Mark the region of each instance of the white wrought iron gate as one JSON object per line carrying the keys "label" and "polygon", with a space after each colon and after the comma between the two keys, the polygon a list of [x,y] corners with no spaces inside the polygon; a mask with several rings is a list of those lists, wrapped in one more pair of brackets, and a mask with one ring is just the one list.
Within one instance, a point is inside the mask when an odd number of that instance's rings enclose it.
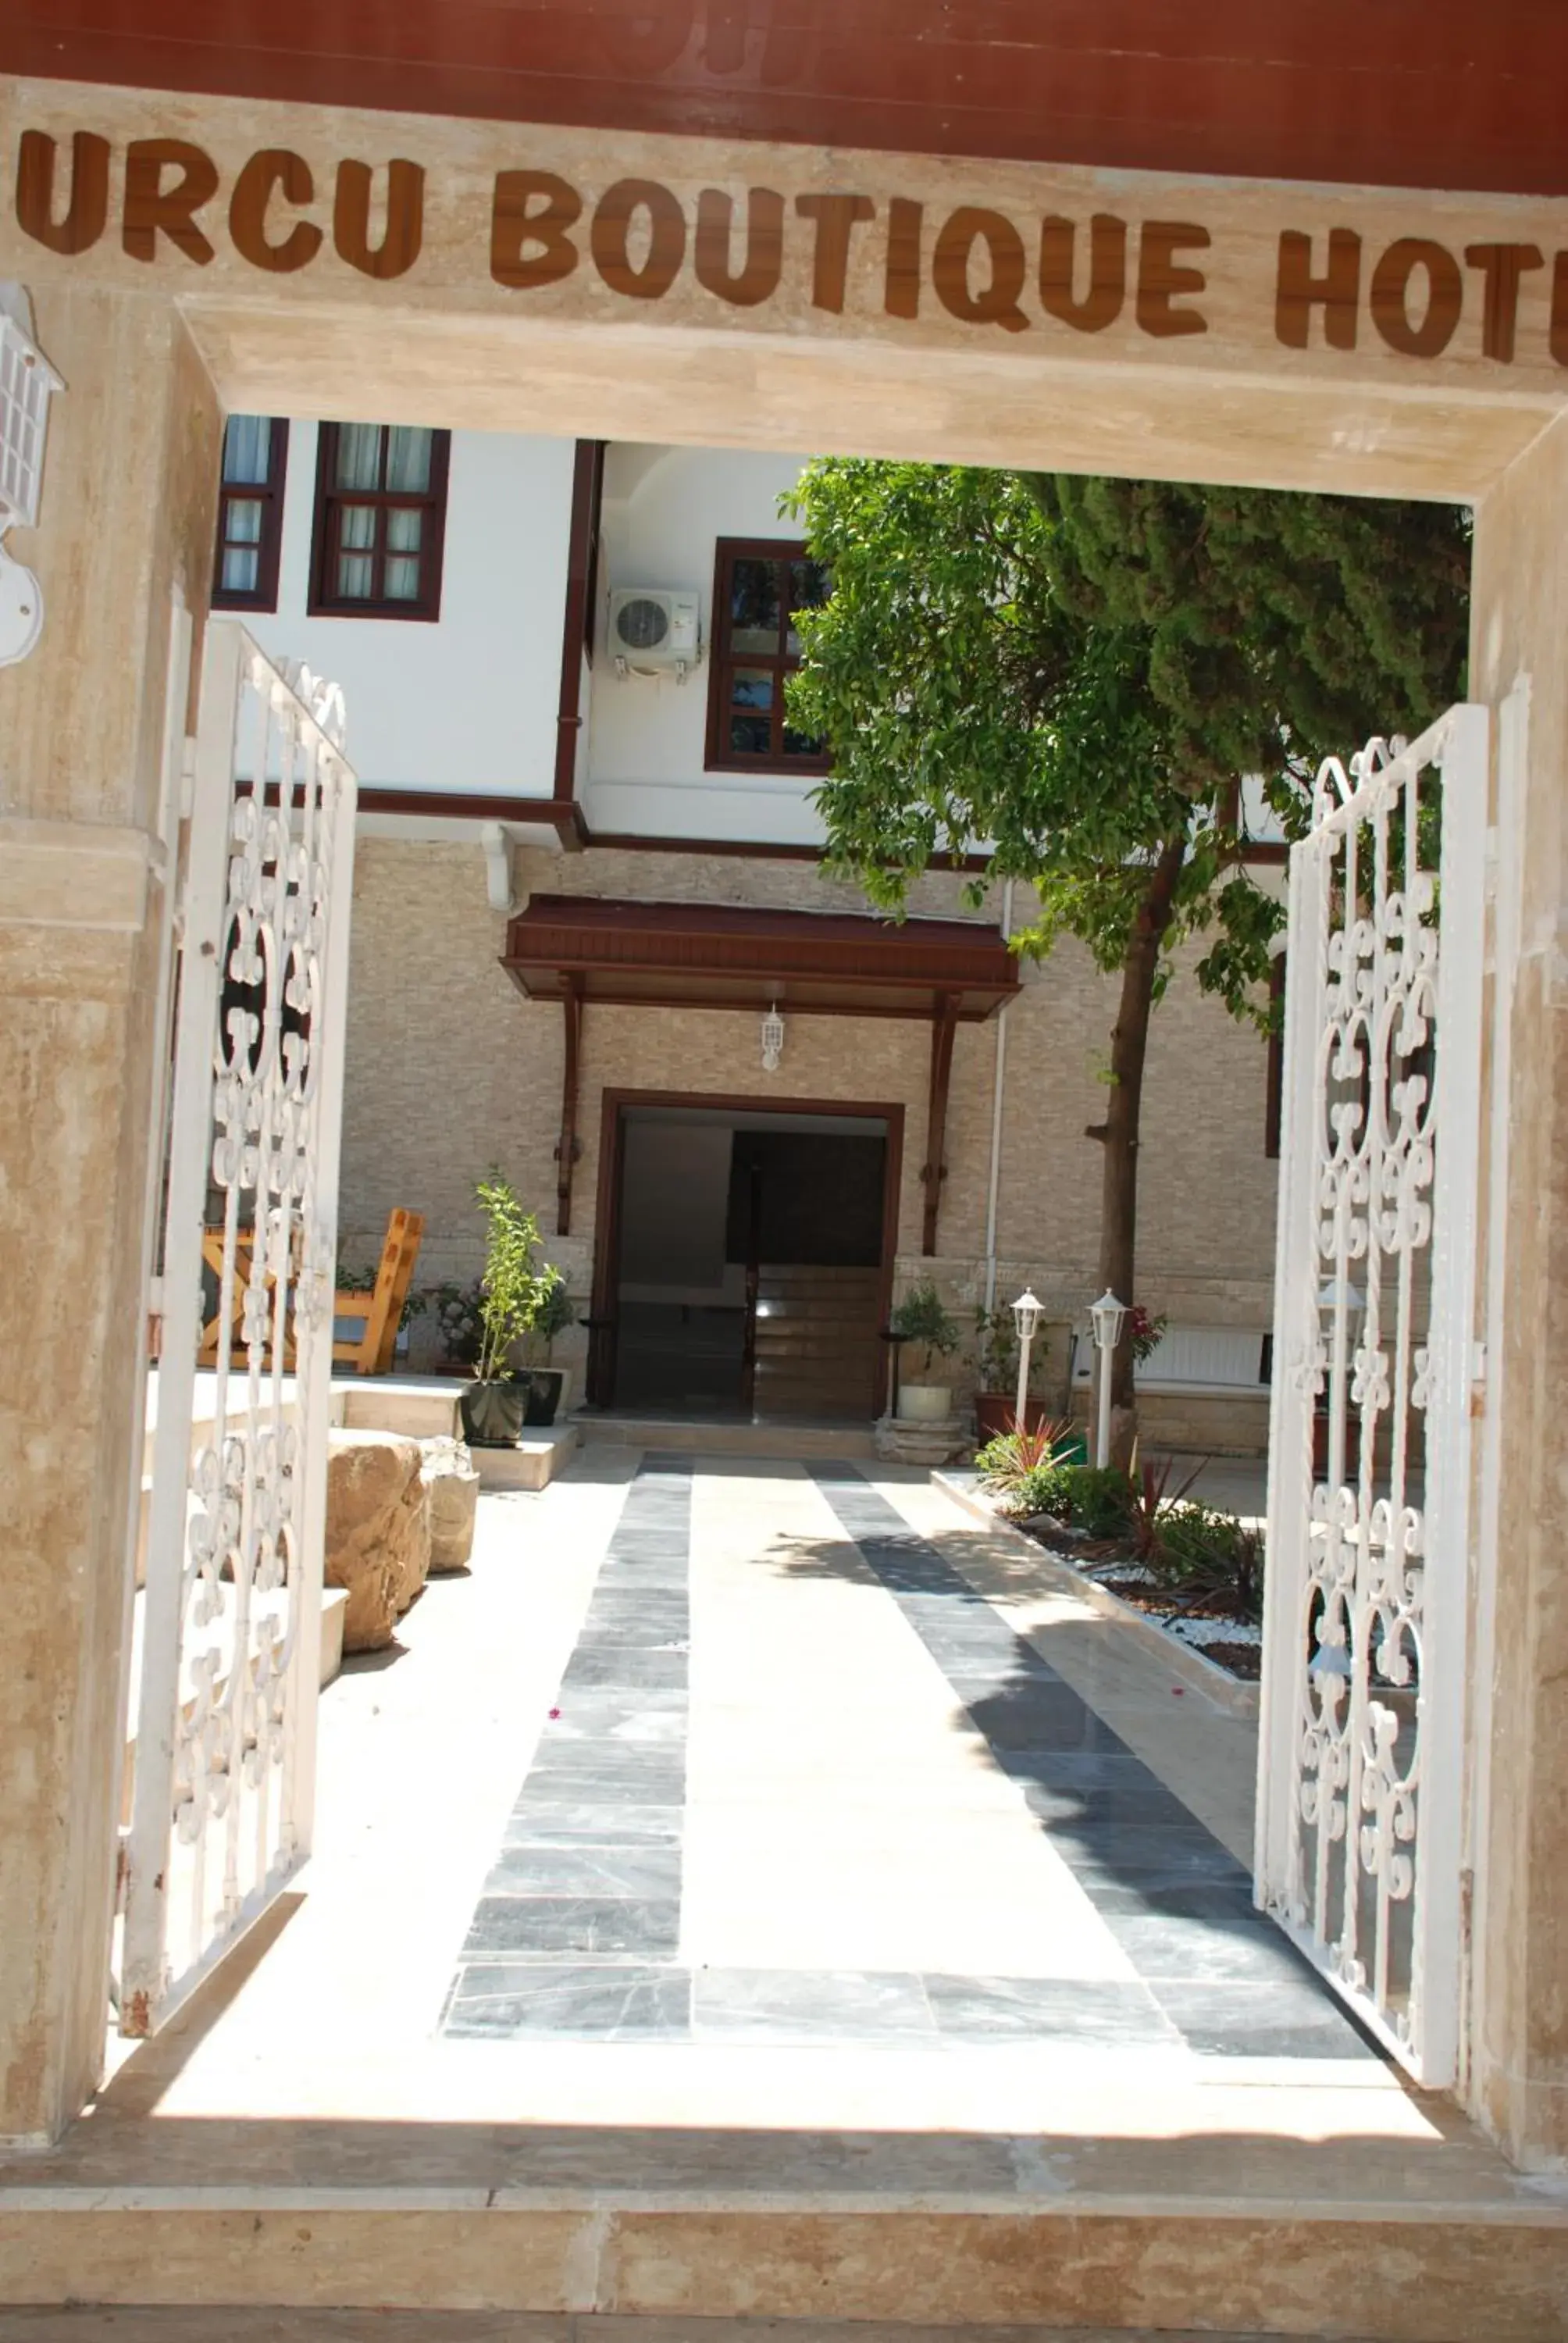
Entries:
{"label": "white wrought iron gate", "polygon": [[1257,1896],[1419,2080],[1441,2087],[1454,2081],[1460,2045],[1461,1891],[1488,759],[1488,711],[1458,705],[1412,745],[1374,740],[1345,768],[1330,759],[1318,775],[1311,834],[1292,850],[1257,1861]]}
{"label": "white wrought iron gate", "polygon": [[307,675],[286,679],[234,621],[207,628],[190,817],[182,864],[177,1009],[161,1267],[156,1403],[120,1995],[121,2031],[151,2032],[275,1897],[310,1849],[341,1105],[356,784],[341,749],[340,699]]}

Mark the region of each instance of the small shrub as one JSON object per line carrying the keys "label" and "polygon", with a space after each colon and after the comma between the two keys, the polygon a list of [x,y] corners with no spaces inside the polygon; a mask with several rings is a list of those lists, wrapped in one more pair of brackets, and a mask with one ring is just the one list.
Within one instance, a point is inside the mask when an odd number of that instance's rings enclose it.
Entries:
{"label": "small shrub", "polygon": [[929,1282],[912,1287],[892,1311],[890,1320],[890,1332],[896,1342],[922,1348],[924,1355],[922,1373],[930,1373],[937,1354],[948,1356],[959,1348],[962,1335],[958,1322],[942,1305],[934,1284]]}
{"label": "small shrub", "polygon": [[1261,1532],[1231,1514],[1194,1502],[1174,1504],[1161,1519],[1159,1559],[1162,1575],[1167,1575],[1191,1605],[1211,1598],[1224,1601],[1241,1617],[1255,1620],[1261,1616],[1265,1542]]}
{"label": "small shrub", "polygon": [[1019,1427],[990,1441],[978,1453],[976,1462],[986,1486],[997,1492],[1007,1513],[1025,1516],[1047,1513],[1066,1514],[1065,1475],[1072,1469],[1062,1462],[1062,1453],[1074,1437],[1071,1422],[1064,1420],[1032,1429]]}
{"label": "small shrub", "polygon": [[1128,1530],[1132,1503],[1132,1487],[1127,1473],[1116,1466],[1068,1465],[1062,1468],[1068,1514],[1073,1525],[1097,1539],[1123,1535]]}

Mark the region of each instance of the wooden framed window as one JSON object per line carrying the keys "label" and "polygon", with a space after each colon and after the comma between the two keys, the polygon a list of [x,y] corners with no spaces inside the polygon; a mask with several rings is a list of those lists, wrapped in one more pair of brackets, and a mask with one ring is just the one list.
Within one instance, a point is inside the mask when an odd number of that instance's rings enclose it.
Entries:
{"label": "wooden framed window", "polygon": [[357,424],[323,424],[319,431],[309,613],[437,621],[439,616],[450,434],[425,427]]}
{"label": "wooden framed window", "polygon": [[823,773],[830,768],[825,742],[797,731],[785,720],[784,680],[800,663],[800,646],[792,614],[822,604],[829,591],[828,573],[798,540],[721,539],[718,545],[711,633],[706,769],[711,770]]}
{"label": "wooden framed window", "polygon": [[216,608],[270,611],[276,608],[288,430],[287,420],[235,414],[226,419],[224,438],[212,602]]}

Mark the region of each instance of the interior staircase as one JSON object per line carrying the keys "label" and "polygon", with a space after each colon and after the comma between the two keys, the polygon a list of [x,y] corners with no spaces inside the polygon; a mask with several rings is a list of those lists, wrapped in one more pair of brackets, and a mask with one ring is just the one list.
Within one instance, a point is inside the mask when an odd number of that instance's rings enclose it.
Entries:
{"label": "interior staircase", "polygon": [[871,1417],[881,1413],[884,1347],[879,1336],[879,1269],[764,1264],[759,1271],[755,1344],[755,1412],[759,1418],[850,1416]]}

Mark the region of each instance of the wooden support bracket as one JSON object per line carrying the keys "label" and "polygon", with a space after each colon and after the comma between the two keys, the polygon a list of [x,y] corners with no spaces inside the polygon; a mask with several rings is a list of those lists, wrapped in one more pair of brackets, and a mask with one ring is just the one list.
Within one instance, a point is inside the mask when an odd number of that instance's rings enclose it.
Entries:
{"label": "wooden support bracket", "polygon": [[959,1003],[952,995],[940,995],[933,1009],[927,1132],[927,1155],[920,1175],[924,1187],[922,1255],[929,1257],[936,1254],[942,1184],[946,1180],[945,1137],[952,1054]]}
{"label": "wooden support bracket", "polygon": [[583,979],[580,974],[568,975],[562,1001],[564,1022],[564,1051],[560,1133],[555,1151],[558,1168],[558,1235],[570,1234],[574,1165],[581,1156],[581,1142],[577,1132],[581,1037],[584,1004]]}

